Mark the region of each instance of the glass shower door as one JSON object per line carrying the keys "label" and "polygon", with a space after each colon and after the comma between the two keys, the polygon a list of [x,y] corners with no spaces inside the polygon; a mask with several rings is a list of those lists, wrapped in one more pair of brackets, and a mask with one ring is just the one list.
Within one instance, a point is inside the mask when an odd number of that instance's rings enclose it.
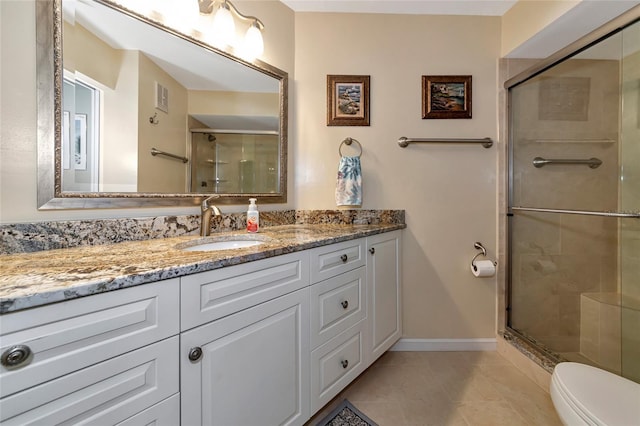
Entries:
{"label": "glass shower door", "polygon": [[509,227],[510,261],[508,327],[560,359],[592,364],[636,380],[640,380],[640,319],[637,301],[640,297],[640,219],[624,213],[640,211],[640,100],[640,35],[635,24],[509,89],[510,127]]}
{"label": "glass shower door", "polygon": [[[626,28],[622,34],[621,119],[621,143],[620,158],[621,166],[620,189],[620,206],[622,211],[640,211],[640,21]],[[621,327],[620,331],[621,343],[621,359],[622,375],[640,383],[640,219],[634,220],[621,220],[620,225],[620,285]]]}

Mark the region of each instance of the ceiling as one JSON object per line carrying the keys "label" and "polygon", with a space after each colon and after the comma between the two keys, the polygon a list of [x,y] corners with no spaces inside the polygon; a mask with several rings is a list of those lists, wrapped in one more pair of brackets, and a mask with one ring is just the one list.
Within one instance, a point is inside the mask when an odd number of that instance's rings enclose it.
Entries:
{"label": "ceiling", "polygon": [[[510,58],[545,58],[634,7],[640,4],[640,0],[573,0],[574,6],[514,49],[504,56]],[[279,0],[296,12],[378,13],[440,15],[502,16],[519,0]]]}
{"label": "ceiling", "polygon": [[501,16],[515,4],[518,0],[279,0],[296,12],[331,12],[354,13],[375,13],[408,14],[449,15]]}
{"label": "ceiling", "polygon": [[62,3],[64,19],[72,23],[78,23],[115,49],[136,50],[141,52],[172,76],[184,87],[191,90],[231,91],[268,93],[278,93],[280,88],[278,80],[267,74],[260,72],[241,63],[229,59],[222,55],[213,54],[208,50],[145,23],[115,9],[96,2],[82,1],[66,1]]}

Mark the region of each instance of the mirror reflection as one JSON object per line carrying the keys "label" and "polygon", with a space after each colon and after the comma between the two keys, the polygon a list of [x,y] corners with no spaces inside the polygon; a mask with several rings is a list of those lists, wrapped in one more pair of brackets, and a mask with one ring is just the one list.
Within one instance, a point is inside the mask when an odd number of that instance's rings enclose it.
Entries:
{"label": "mirror reflection", "polygon": [[[283,162],[286,133],[281,130],[284,117],[282,80],[286,81],[286,74],[276,69],[259,69],[205,47],[193,39],[178,36],[171,30],[144,22],[127,11],[118,10],[110,3],[88,0],[62,0],[62,34],[63,68],[60,158],[56,159],[63,196],[71,196],[75,193],[99,193],[103,196],[122,194],[201,194],[212,193],[238,195],[283,194]],[[198,14],[198,2],[193,0],[193,13]]]}

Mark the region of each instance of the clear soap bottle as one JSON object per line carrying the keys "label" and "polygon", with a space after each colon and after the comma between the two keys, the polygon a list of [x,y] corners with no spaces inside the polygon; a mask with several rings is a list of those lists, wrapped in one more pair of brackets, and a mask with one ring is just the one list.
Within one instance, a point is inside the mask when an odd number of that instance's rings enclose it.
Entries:
{"label": "clear soap bottle", "polygon": [[247,216],[247,231],[253,233],[257,233],[259,229],[259,214],[256,203],[257,198],[249,198],[250,204],[248,207]]}

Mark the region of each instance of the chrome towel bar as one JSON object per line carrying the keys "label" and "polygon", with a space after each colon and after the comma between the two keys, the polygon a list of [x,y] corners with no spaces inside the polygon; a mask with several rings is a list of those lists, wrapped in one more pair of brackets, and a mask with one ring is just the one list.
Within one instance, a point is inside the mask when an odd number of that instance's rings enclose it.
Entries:
{"label": "chrome towel bar", "polygon": [[419,138],[408,138],[403,136],[398,139],[398,144],[402,149],[413,143],[439,143],[468,144],[481,144],[485,148],[490,148],[493,144],[493,140],[488,137],[480,139],[459,139],[433,138],[429,139]]}
{"label": "chrome towel bar", "polygon": [[549,164],[568,164],[587,165],[593,169],[598,168],[602,164],[602,160],[594,157],[589,159],[547,159],[540,157],[535,157],[532,162],[535,168],[540,168]]}
{"label": "chrome towel bar", "polygon": [[155,148],[151,148],[151,155],[155,156],[157,155],[161,155],[173,158],[180,160],[184,163],[186,163],[189,161],[188,158],[169,153],[159,150]]}
{"label": "chrome towel bar", "polygon": [[599,216],[621,218],[640,218],[640,212],[609,212],[587,211],[579,210],[557,209],[539,208],[517,207],[511,207],[510,210],[513,211],[534,212],[549,213],[576,214],[582,215]]}

